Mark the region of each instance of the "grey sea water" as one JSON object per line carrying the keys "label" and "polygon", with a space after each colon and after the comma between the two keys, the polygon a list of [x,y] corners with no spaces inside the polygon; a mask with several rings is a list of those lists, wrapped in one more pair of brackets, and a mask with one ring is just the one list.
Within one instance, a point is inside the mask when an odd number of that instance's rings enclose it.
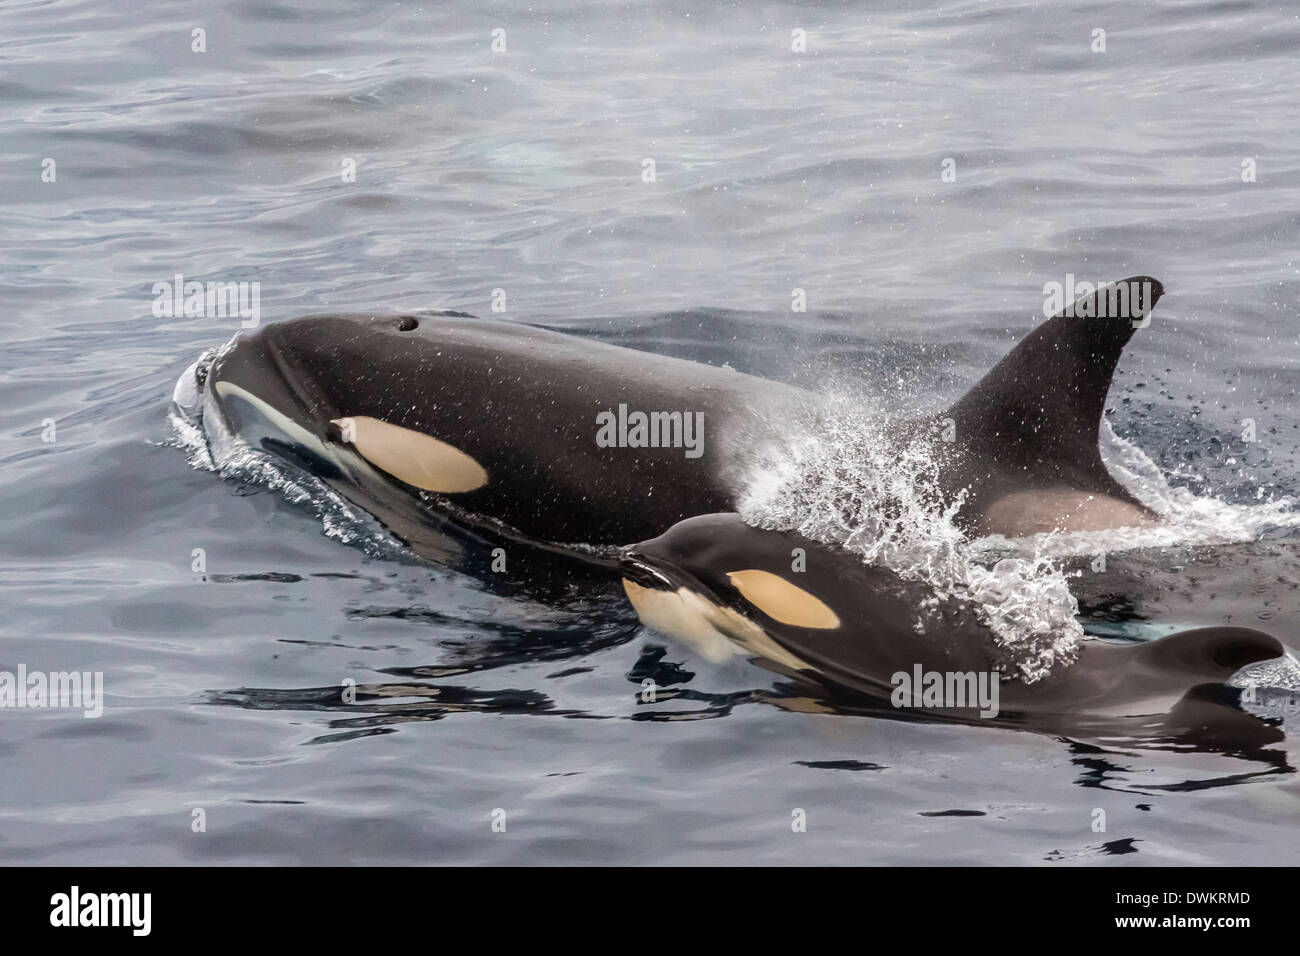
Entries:
{"label": "grey sea water", "polygon": [[[453,309],[535,323],[807,385],[852,381],[887,407],[942,408],[1042,316],[1044,283],[1155,274],[1168,288],[1155,320],[1134,339],[1111,394],[1111,421],[1179,483],[1232,503],[1297,493],[1300,274],[1300,16],[1287,3],[609,3],[55,2],[0,3],[0,670],[103,671],[106,712],[0,710],[0,863],[750,863],[1271,864],[1300,862],[1294,742],[1254,755],[1144,751],[1019,732],[791,711],[770,703],[771,675],[740,662],[718,668],[642,629],[626,607],[593,599],[587,611],[548,609],[356,538],[283,493],[190,467],[166,420],[173,381],[201,352],[231,337],[241,319],[155,316],[155,284],[173,279],[259,282],[261,323],[329,309]],[[1249,567],[1214,595],[1192,571],[1183,587],[1204,613],[1262,627],[1296,647],[1300,579],[1294,558]],[[637,698],[645,675],[674,690],[654,705]],[[346,678],[364,691],[354,706],[338,702]],[[1260,441],[1241,443],[1246,418]]]}

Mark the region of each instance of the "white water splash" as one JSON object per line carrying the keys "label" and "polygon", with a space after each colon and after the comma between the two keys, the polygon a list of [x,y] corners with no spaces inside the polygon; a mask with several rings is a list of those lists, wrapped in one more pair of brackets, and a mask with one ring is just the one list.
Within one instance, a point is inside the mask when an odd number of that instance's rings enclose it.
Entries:
{"label": "white water splash", "polygon": [[1258,717],[1282,721],[1290,728],[1300,719],[1300,662],[1289,652],[1280,658],[1253,663],[1243,668],[1228,681],[1229,685],[1239,688],[1243,691],[1240,703],[1246,711]]}
{"label": "white water splash", "polygon": [[[986,568],[974,560],[971,543],[955,523],[965,496],[947,497],[940,491],[938,463],[927,440],[904,443],[890,440],[880,419],[870,418],[837,400],[821,427],[761,456],[755,477],[737,507],[746,522],[760,528],[793,531],[856,553],[864,562],[891,568],[904,579],[928,584],[940,600],[956,599],[970,602],[1006,652],[1004,664],[1029,683],[1046,675],[1056,664],[1072,662],[1083,634],[1065,571],[1043,555],[1007,557]],[[918,608],[917,628],[925,627]]]}
{"label": "white water splash", "polygon": [[1070,533],[1053,532],[1015,540],[997,536],[969,540],[956,525],[962,497],[946,498],[939,489],[937,463],[926,440],[902,446],[887,437],[882,422],[836,400],[823,426],[798,438],[783,448],[764,451],[739,509],[746,522],[760,528],[794,531],[858,554],[864,562],[889,567],[905,579],[929,584],[938,599],[969,600],[1008,656],[1004,664],[1027,683],[1043,678],[1057,665],[1072,663],[1084,634],[1061,560],[1073,556],[1175,545],[1228,543],[1254,540],[1273,527],[1300,527],[1300,517],[1289,498],[1249,506],[1233,505],[1171,486],[1154,462],[1134,444],[1116,435],[1105,420],[1102,425],[1102,456],[1118,480],[1162,519],[1153,526]]}

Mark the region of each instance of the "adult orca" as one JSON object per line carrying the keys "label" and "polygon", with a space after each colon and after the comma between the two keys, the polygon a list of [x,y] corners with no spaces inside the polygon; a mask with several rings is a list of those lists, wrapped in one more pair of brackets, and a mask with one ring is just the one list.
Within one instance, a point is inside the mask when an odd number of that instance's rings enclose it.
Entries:
{"label": "adult orca", "polygon": [[[1284,646],[1266,633],[1243,627],[1195,628],[1141,643],[1086,639],[1079,643],[1077,659],[1032,683],[1017,678],[1005,650],[971,605],[954,597],[936,601],[930,588],[881,566],[864,566],[859,556],[792,532],[756,529],[731,512],[687,519],[657,537],[622,550],[623,587],[644,624],[679,639],[716,662],[741,653],[771,671],[818,688],[830,700],[875,704],[876,712],[908,717],[1015,726],[1062,734],[1189,743],[1208,748],[1254,746],[1282,739],[1281,730],[1239,708],[1240,691],[1227,682],[1245,666],[1283,656]],[[999,689],[993,711],[974,693],[979,680],[996,680]],[[931,701],[921,698],[921,674],[946,681]],[[801,549],[800,571],[791,569],[794,549]]]}
{"label": "adult orca", "polygon": [[[418,552],[443,557],[440,527],[448,514],[470,529],[540,544],[616,546],[647,539],[695,515],[735,510],[752,476],[754,450],[815,429],[827,406],[822,395],[722,368],[656,355],[526,326],[459,315],[314,315],[268,326],[194,364],[176,385],[175,402],[191,419],[201,417],[210,444],[233,437],[303,466],[379,519]],[[1165,291],[1156,279],[1139,275],[1099,289],[1033,330],[955,405],[933,417],[892,423],[884,430],[885,442],[933,441],[944,494],[968,496],[956,520],[970,532],[1018,535],[1055,529],[1086,530],[1143,523],[1151,516],[1106,470],[1098,452],[1098,429],[1106,394],[1122,349]]]}

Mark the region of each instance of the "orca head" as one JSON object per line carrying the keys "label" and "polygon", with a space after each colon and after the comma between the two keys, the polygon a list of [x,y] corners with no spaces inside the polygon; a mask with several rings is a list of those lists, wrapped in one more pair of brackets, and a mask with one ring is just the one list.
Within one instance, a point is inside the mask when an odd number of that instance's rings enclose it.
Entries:
{"label": "orca head", "polygon": [[476,490],[488,482],[486,471],[471,456],[431,435],[421,426],[420,409],[428,403],[419,391],[420,383],[432,373],[433,337],[421,334],[421,314],[384,315],[316,315],[266,326],[252,334],[240,336],[210,358],[190,367],[177,383],[173,402],[183,416],[193,419],[196,406],[201,404],[205,434],[236,437],[248,446],[268,451],[328,481],[348,474],[353,481],[380,476],[425,491],[450,494]]}
{"label": "orca head", "polygon": [[819,685],[875,698],[888,697],[892,674],[920,663],[939,670],[989,670],[997,652],[993,635],[964,601],[933,602],[929,587],[905,580],[888,568],[864,564],[857,555],[792,532],[754,528],[735,513],[702,515],[679,522],[659,537],[623,549],[621,569],[626,593],[645,624],[686,642],[710,660],[722,660],[735,653],[747,653],[770,670],[815,681]]}

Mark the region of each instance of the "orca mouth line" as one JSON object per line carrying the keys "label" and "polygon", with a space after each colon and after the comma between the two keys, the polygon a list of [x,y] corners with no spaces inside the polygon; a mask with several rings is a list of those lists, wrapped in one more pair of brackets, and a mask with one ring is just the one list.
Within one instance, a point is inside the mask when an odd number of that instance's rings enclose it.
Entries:
{"label": "orca mouth line", "polygon": [[619,562],[619,571],[623,577],[643,588],[660,591],[675,591],[678,586],[671,578],[656,567],[643,555],[634,551],[625,551]]}

